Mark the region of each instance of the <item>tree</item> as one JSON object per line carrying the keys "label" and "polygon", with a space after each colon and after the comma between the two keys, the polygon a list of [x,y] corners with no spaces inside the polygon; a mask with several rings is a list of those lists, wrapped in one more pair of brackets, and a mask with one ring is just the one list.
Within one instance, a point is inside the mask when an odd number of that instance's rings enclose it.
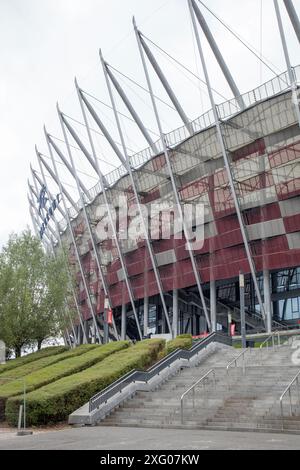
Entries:
{"label": "tree", "polygon": [[68,273],[63,254],[58,252],[56,257],[44,252],[40,240],[32,236],[28,229],[19,235],[13,234],[0,254],[0,337],[6,344],[7,348],[14,350],[16,357],[20,356],[23,347],[35,344],[39,349],[45,339],[58,335],[59,331],[65,327],[65,308],[68,297]]}

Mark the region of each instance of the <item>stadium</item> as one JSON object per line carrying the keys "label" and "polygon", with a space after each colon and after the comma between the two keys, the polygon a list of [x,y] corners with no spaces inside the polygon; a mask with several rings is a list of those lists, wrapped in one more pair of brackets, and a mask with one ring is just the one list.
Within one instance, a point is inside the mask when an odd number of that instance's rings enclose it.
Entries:
{"label": "stadium", "polygon": [[[117,145],[88,93],[75,83],[85,134],[83,138],[69,117],[57,108],[64,144],[60,146],[45,127],[45,140],[51,164],[36,147],[38,170],[31,169],[32,182],[29,186],[29,209],[36,234],[42,238],[45,248],[55,253],[61,245],[67,247],[70,271],[75,272],[76,284],[73,290],[73,307],[77,311],[76,321],[70,320],[70,328],[64,332],[66,341],[77,344],[122,339],[140,340],[151,335],[172,335],[191,333],[195,338],[218,330],[228,334],[241,333],[241,310],[245,311],[246,333],[258,333],[297,327],[300,320],[300,130],[299,100],[300,66],[291,67],[279,11],[277,16],[287,64],[287,70],[248,92],[241,94],[201,11],[199,2],[192,0],[189,4],[194,32],[212,108],[195,119],[190,121],[143,34],[134,23],[135,35],[158,131],[158,139],[153,139],[142,119],[125,92],[114,70],[100,54],[104,77],[110,99],[119,141]],[[234,97],[216,105],[200,40],[200,30],[204,34]],[[163,133],[157,98],[152,89],[150,69],[159,80],[183,125],[171,132]],[[116,102],[117,95],[149,146],[138,153],[129,153]],[[98,156],[94,128],[101,133],[120,165],[111,172],[103,172]],[[74,162],[74,151],[81,153],[81,157],[97,176],[97,184],[88,190]],[[77,198],[65,187],[56,160],[63,164],[77,188]],[[291,1],[284,1],[295,32],[300,42],[299,20]],[[52,189],[45,178],[52,179]]]}

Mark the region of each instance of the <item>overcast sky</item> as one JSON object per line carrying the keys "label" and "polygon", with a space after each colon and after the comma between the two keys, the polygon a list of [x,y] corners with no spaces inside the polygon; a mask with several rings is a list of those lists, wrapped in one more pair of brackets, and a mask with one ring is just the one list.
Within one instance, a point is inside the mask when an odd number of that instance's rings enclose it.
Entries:
{"label": "overcast sky", "polygon": [[[43,138],[43,123],[56,137],[62,137],[57,121],[55,106],[57,101],[67,114],[82,120],[73,83],[75,75],[84,89],[105,102],[109,102],[99,62],[98,50],[100,46],[107,61],[143,86],[145,81],[132,29],[132,14],[136,16],[137,23],[143,33],[195,73],[203,76],[195,46],[186,0],[0,0],[0,135],[1,139],[0,200],[0,246],[7,241],[9,233],[21,231],[30,221],[27,198],[27,180],[30,176],[29,162],[38,170],[34,149],[35,143],[43,153],[48,153]],[[285,70],[285,63],[279,38],[272,0],[204,0],[206,4],[239,34],[262,54],[277,72]],[[241,91],[245,92],[272,78],[272,73],[255,58],[206,11],[202,9]],[[208,109],[208,101],[205,87],[149,43],[189,117],[194,119]],[[151,131],[154,140],[157,133],[148,95],[120,76],[121,83]],[[205,41],[205,53],[214,88],[226,98],[231,98],[230,92]],[[148,146],[132,125],[125,117],[122,123],[128,147],[132,153]],[[293,66],[300,63],[299,46],[283,5],[280,1]],[[96,174],[75,150],[75,158],[83,180],[90,188],[97,183]],[[167,105],[161,104],[160,109],[165,132],[181,125],[180,119]],[[105,172],[112,170],[119,163],[99,137],[97,143]],[[97,103],[97,107],[116,141],[119,139],[110,109]],[[155,76],[151,71],[155,93],[169,104],[168,99]],[[74,184],[61,166],[62,178],[74,195]],[[118,99],[118,109],[125,114],[129,114]],[[299,2],[293,1],[300,15]],[[216,94],[217,102],[223,100]]]}

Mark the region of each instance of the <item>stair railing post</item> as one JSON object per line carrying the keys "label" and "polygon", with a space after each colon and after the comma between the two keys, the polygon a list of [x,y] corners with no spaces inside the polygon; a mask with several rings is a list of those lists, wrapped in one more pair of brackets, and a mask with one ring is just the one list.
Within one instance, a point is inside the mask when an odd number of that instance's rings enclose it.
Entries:
{"label": "stair railing post", "polygon": [[26,431],[26,383],[24,379],[23,386],[23,423],[24,431]]}
{"label": "stair railing post", "polygon": [[284,430],[284,421],[283,406],[283,400],[281,396],[280,403],[281,414],[282,426],[282,430]]}

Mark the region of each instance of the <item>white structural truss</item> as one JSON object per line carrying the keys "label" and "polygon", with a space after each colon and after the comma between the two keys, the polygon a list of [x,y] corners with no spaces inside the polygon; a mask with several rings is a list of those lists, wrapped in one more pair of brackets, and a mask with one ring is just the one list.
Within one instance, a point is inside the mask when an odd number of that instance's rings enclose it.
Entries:
{"label": "white structural truss", "polygon": [[[127,260],[130,255],[130,246],[122,241],[116,225],[115,214],[118,209],[115,194],[124,193],[137,208],[136,218],[141,228],[145,250],[145,269],[153,274],[159,300],[162,330],[174,337],[179,332],[181,292],[179,286],[167,284],[164,266],[173,264],[175,272],[180,250],[171,248],[160,254],[151,238],[147,217],[142,209],[147,196],[160,186],[160,200],[172,200],[182,227],[191,279],[195,285],[186,284],[194,290],[188,294],[196,297],[188,306],[200,312],[207,332],[216,330],[218,325],[217,282],[211,275],[206,297],[203,280],[201,251],[193,248],[184,216],[185,200],[197,201],[196,197],[184,195],[183,186],[187,186],[192,173],[207,176],[208,186],[220,169],[224,169],[241,237],[241,242],[248,264],[260,315],[268,331],[272,330],[271,308],[265,295],[270,295],[270,273],[268,269],[257,270],[256,260],[251,247],[251,235],[244,217],[244,211],[247,205],[241,196],[240,186],[244,183],[236,179],[231,149],[254,143],[264,131],[263,125],[255,121],[255,116],[244,124],[243,118],[249,110],[271,98],[290,92],[293,102],[293,111],[285,111],[292,127],[294,113],[300,127],[299,92],[299,69],[292,67],[288,45],[281,16],[281,6],[285,8],[297,38],[300,44],[300,22],[292,0],[273,0],[287,71],[248,93],[242,95],[217,42],[201,10],[202,1],[186,0],[210,102],[211,109],[192,122],[149,45],[149,41],[138,28],[133,17],[134,32],[139,55],[147,86],[144,90],[151,102],[151,112],[159,139],[155,141],[145,122],[144,115],[128,96],[113,67],[103,56],[100,49],[100,61],[104,77],[105,90],[110,100],[109,107],[113,117],[109,127],[89,93],[81,88],[75,78],[75,86],[82,120],[80,132],[71,117],[56,107],[62,138],[55,137],[44,128],[45,142],[50,159],[36,148],[39,172],[30,167],[31,179],[28,183],[28,195],[29,211],[35,235],[41,238],[46,250],[56,256],[59,246],[63,251],[65,240],[69,243],[68,249],[73,250],[89,313],[89,323],[83,314],[79,289],[71,288],[78,319],[76,327],[66,305],[65,309],[70,328],[62,334],[69,339],[71,330],[76,343],[89,341],[88,329],[93,328],[94,340],[102,343],[105,338],[103,331],[106,322],[105,311],[100,312],[89,282],[75,229],[77,219],[84,224],[87,243],[97,269],[98,294],[104,296],[104,305],[112,310],[112,325],[109,331],[110,339],[125,339],[128,335],[128,316],[132,317],[137,339],[148,336],[151,318],[151,303],[146,284],[143,298],[137,293],[141,288],[136,281],[136,272],[128,267]],[[206,58],[203,51],[203,37],[207,41],[233,96],[230,100],[216,105]],[[158,80],[184,126],[167,134],[163,131],[163,123],[154,89],[153,80]],[[141,152],[132,155],[128,149],[130,142],[118,106],[119,102],[124,106],[139,135],[150,146]],[[106,210],[111,237],[111,259],[107,262],[106,251],[96,233],[97,218],[95,208],[100,201]],[[108,265],[113,261],[119,266],[117,273],[118,281],[125,289],[123,296],[128,300],[116,305],[114,298],[118,293],[112,292]],[[97,139],[99,134],[120,165],[108,174],[105,170],[102,149]],[[88,164],[88,170],[97,181],[96,187],[90,189],[80,169]],[[49,211],[40,205],[40,194],[46,190],[47,199],[58,211]],[[206,213],[205,228],[213,237],[216,228]],[[240,141],[229,145],[232,129],[238,133]],[[74,185],[72,190],[66,189],[65,176]],[[62,204],[55,204],[55,192],[58,192]],[[234,119],[241,115],[241,126]],[[259,283],[259,276],[262,271],[262,289]],[[208,168],[214,168],[210,180]],[[69,268],[70,286],[72,283],[72,274]]]}

